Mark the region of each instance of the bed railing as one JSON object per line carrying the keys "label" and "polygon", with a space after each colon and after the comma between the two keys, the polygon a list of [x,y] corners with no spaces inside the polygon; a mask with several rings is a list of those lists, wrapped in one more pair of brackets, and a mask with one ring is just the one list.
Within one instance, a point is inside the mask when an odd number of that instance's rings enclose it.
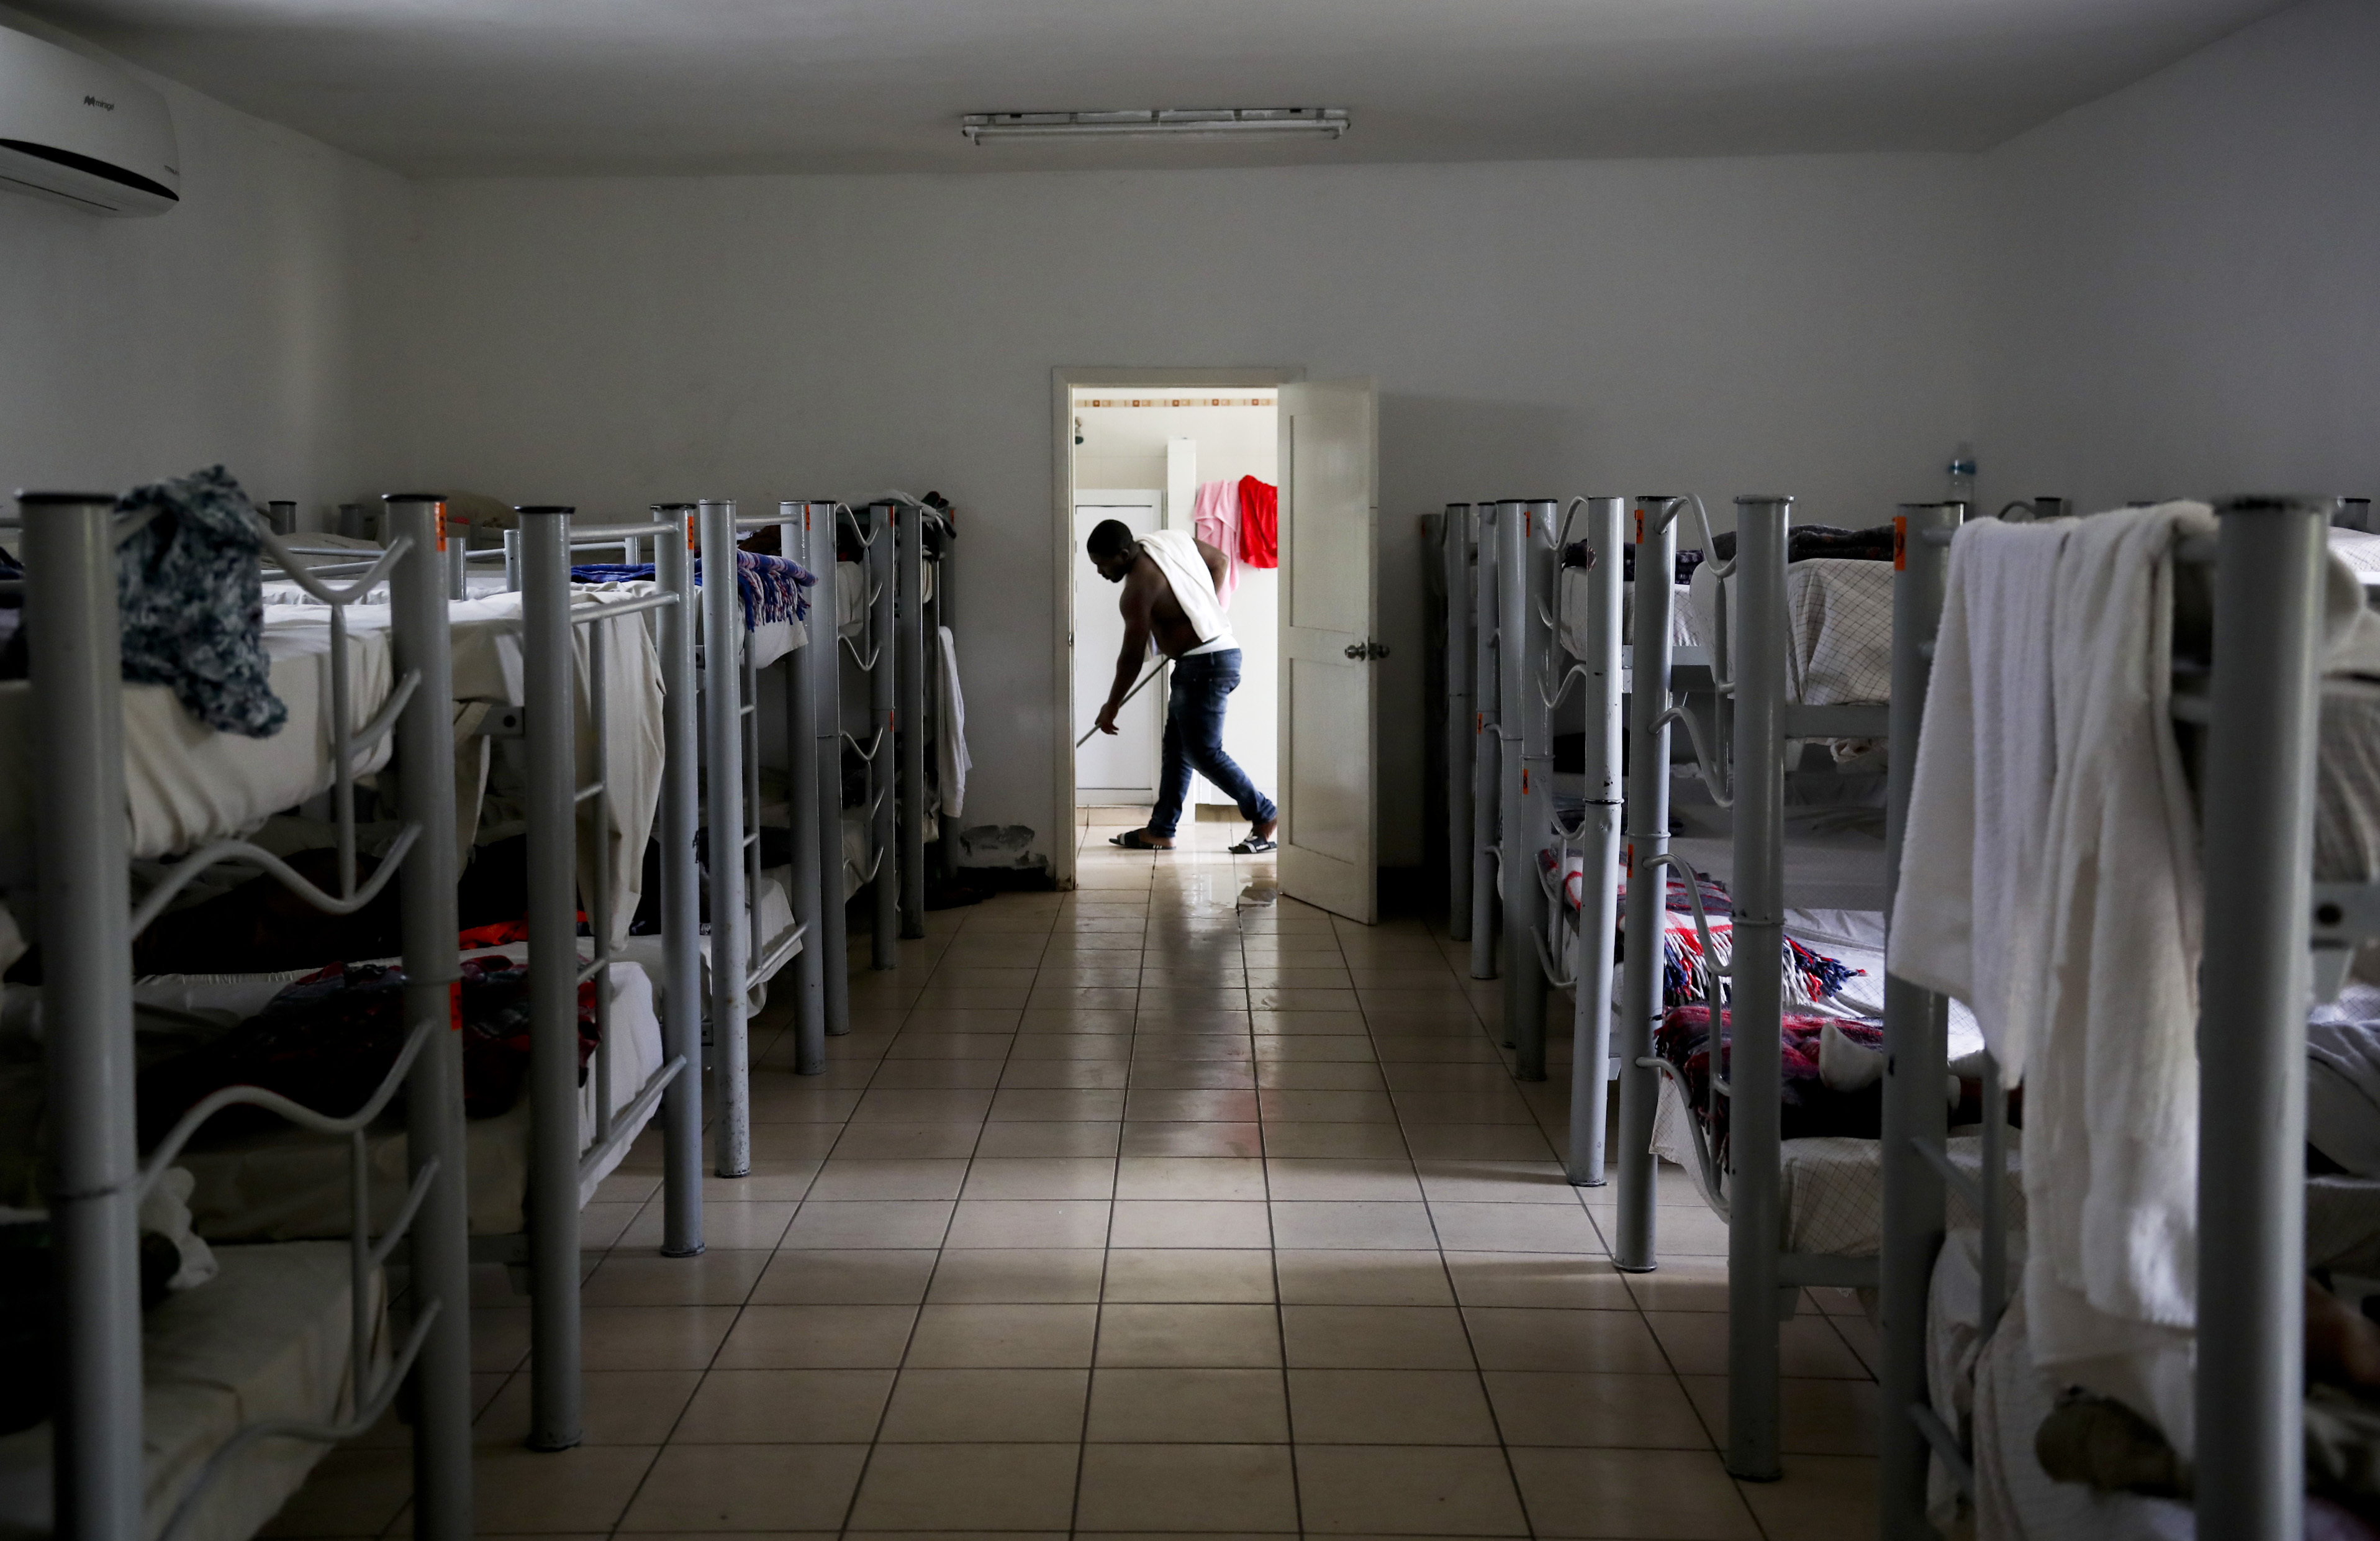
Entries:
{"label": "bed railing", "polygon": [[[116,547],[146,520],[115,519],[108,495],[22,495],[33,716],[45,760],[37,790],[36,834],[53,1126],[54,1216],[64,1312],[54,1474],[56,1534],[81,1541],[137,1541],[146,1534],[141,1327],[137,1255],[139,1202],[206,1119],[233,1105],[261,1106],[309,1129],[351,1140],[353,1348],[348,1418],[249,1424],[212,1453],[167,1521],[167,1541],[185,1533],[200,1501],[240,1449],[269,1435],[334,1442],[370,1426],[408,1374],[416,1382],[414,1533],[448,1541],[470,1534],[470,1406],[460,1048],[448,1031],[455,967],[450,637],[443,595],[443,507],[436,494],[388,497],[391,544],[350,586],[332,589],[260,520],[264,553],[332,612],[334,805],[338,816],[339,894],[331,896],[246,842],[218,840],[188,858],[136,911],[128,901]],[[143,1168],[136,1158],[130,940],[201,871],[231,860],[255,863],[315,909],[353,913],[401,874],[407,1040],[390,1072],[356,1114],[334,1119],[255,1087],[221,1090],[188,1112]],[[395,731],[400,764],[436,771],[407,778],[399,841],[368,884],[356,882],[353,789],[355,758]],[[352,724],[345,612],[384,578],[391,584],[397,689],[369,725]],[[402,1088],[407,1093],[409,1188],[380,1240],[371,1237],[363,1131]],[[375,1276],[400,1241],[408,1242],[414,1324],[388,1370],[371,1376]]]}
{"label": "bed railing", "polygon": [[[617,792],[611,785],[610,692],[602,628],[643,623],[646,612],[657,612],[668,653],[685,645],[674,634],[691,624],[690,565],[673,539],[685,526],[675,521],[574,534],[570,507],[537,506],[518,508],[523,637],[528,887],[532,1144],[528,1203],[532,1300],[531,1449],[574,1448],[583,1437],[579,1217],[587,1180],[616,1156],[675,1084],[700,1064],[698,1014],[674,987],[669,991],[662,1063],[615,1113],[618,1036],[613,1031]],[[637,600],[574,602],[569,561],[573,546],[656,537],[673,581]],[[663,846],[665,948],[673,961],[697,955],[677,895],[694,891],[691,839]],[[664,1194],[669,1241],[676,1256],[701,1251],[699,1185],[681,1176]],[[578,991],[593,984],[598,1043],[591,1066],[596,1130],[590,1145],[581,1132]],[[577,962],[578,861],[583,824],[595,832],[587,888],[590,961]],[[579,629],[584,627],[587,726],[595,749],[595,779],[577,782]],[[691,742],[671,741],[668,717],[663,718],[665,764],[691,757]],[[676,1118],[699,1117],[698,1100],[680,1097]]]}

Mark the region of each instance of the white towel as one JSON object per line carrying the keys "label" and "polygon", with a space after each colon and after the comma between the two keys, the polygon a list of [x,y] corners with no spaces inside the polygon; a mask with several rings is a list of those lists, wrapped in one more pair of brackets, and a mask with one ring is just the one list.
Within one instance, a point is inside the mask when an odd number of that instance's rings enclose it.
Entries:
{"label": "white towel", "polygon": [[972,764],[965,740],[965,710],[955,654],[955,640],[951,627],[939,627],[940,688],[938,691],[936,734],[938,755],[937,776],[941,813],[954,818],[962,815],[967,777]]}
{"label": "white towel", "polygon": [[1224,618],[1212,575],[1197,547],[1196,540],[1187,532],[1168,530],[1154,532],[1140,540],[1139,550],[1155,561],[1168,581],[1175,599],[1197,638],[1200,652],[1221,651],[1238,646]]}
{"label": "white towel", "polygon": [[2055,752],[2051,691],[2052,603],[2058,562],[2074,521],[2014,524],[1979,520],[1961,528],[1949,549],[1948,587],[1920,740],[1888,948],[1888,967],[1902,979],[1967,1002],[2010,1085],[2022,1079],[2029,1032],[2046,978],[2049,887],[2042,865]]}

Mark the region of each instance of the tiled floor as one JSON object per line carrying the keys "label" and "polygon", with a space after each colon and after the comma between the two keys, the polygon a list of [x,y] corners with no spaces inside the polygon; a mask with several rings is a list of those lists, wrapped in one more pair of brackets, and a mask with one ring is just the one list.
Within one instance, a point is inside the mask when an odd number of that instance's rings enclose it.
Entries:
{"label": "tiled floor", "polygon": [[[1085,816],[1079,888],[934,914],[894,972],[872,972],[855,948],[854,1024],[821,1077],[795,1079],[773,1013],[756,1031],[754,1175],[710,1184],[706,1256],[661,1259],[654,1158],[642,1149],[589,1209],[586,1307],[588,1443],[560,1455],[525,1450],[527,1311],[493,1289],[474,1320],[484,1409],[477,1475],[483,1534],[1181,1533],[1851,1539],[1873,1532],[1867,1324],[1842,1296],[1787,1327],[1788,1479],[1756,1486],[1729,1480],[1713,1445],[1724,1413],[1724,1230],[1680,1183],[1665,1193],[1662,1271],[1622,1277],[1604,1254],[1605,1194],[1569,1187],[1556,1163],[1565,1079],[1516,1086],[1488,1030],[1497,996],[1459,972],[1463,953],[1417,920],[1363,928],[1273,896],[1271,862],[1223,854],[1239,826],[1199,823],[1185,850],[1157,857],[1112,851],[1098,813]],[[289,1536],[403,1534],[407,1457],[398,1430],[333,1453],[274,1527]]]}

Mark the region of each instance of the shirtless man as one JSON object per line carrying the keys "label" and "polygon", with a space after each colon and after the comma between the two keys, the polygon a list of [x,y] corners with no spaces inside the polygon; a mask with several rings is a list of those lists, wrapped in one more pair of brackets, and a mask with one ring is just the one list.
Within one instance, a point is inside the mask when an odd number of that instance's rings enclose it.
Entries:
{"label": "shirtless man", "polygon": [[[1104,579],[1124,585],[1120,605],[1126,631],[1111,691],[1096,721],[1099,731],[1113,735],[1117,714],[1137,679],[1151,639],[1173,665],[1158,801],[1147,827],[1111,838],[1111,843],[1131,850],[1172,850],[1195,769],[1232,798],[1252,826],[1248,838],[1229,849],[1237,854],[1274,850],[1278,811],[1223,750],[1221,740],[1228,697],[1240,680],[1241,654],[1222,618],[1216,589],[1227,561],[1222,552],[1182,532],[1164,530],[1137,542],[1123,521],[1108,520],[1094,528],[1086,550]],[[1203,591],[1189,587],[1204,578]]]}

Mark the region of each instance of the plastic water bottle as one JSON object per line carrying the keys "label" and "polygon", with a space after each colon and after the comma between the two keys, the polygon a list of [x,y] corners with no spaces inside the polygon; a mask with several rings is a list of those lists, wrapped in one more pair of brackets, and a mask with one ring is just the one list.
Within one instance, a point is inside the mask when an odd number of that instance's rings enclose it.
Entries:
{"label": "plastic water bottle", "polygon": [[1947,470],[1949,486],[1948,498],[1952,501],[1972,503],[1974,497],[1976,471],[1974,452],[1971,443],[1961,440],[1956,446]]}

